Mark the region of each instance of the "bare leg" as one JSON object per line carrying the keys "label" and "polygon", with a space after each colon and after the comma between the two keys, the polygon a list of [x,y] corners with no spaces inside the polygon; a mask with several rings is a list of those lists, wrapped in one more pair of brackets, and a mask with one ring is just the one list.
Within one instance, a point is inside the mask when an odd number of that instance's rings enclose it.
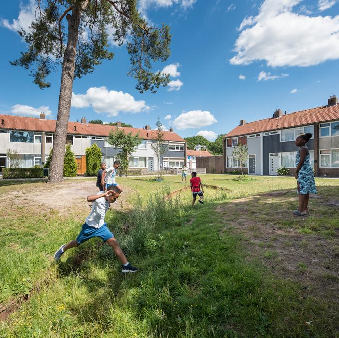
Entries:
{"label": "bare leg", "polygon": [[122,264],[126,264],[127,262],[127,260],[116,239],[113,237],[107,240],[107,244],[112,247],[116,255],[119,259]]}
{"label": "bare leg", "polygon": [[64,252],[71,248],[76,247],[80,245],[76,240],[72,240],[72,241],[66,244],[63,248],[63,250]]}
{"label": "bare leg", "polygon": [[192,206],[194,206],[196,199],[196,197],[193,197]]}
{"label": "bare leg", "polygon": [[308,210],[309,194],[305,194],[307,195],[304,195],[304,200],[303,211],[307,212]]}
{"label": "bare leg", "polygon": [[299,194],[299,204],[298,209],[301,213],[302,212],[304,211],[303,207],[304,209],[304,205],[305,195]]}

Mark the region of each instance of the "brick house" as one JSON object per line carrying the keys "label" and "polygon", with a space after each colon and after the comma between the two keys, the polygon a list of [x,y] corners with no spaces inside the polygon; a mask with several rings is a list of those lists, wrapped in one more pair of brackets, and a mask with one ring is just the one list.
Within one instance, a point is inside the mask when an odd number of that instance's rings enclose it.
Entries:
{"label": "brick house", "polygon": [[339,177],[339,106],[337,96],[331,96],[328,100],[328,104],[324,106],[299,111],[288,114],[284,113],[279,109],[274,112],[273,117],[248,123],[242,119],[238,126],[225,135],[223,145],[225,162],[224,160],[225,172],[229,172],[235,170],[239,170],[240,164],[238,160],[232,156],[234,147],[240,143],[248,145],[248,156],[247,163],[244,163],[245,169],[249,174],[262,175],[277,175],[277,170],[280,166],[288,168],[291,175],[296,171],[295,159],[297,148],[295,145],[295,140],[298,135],[309,132],[314,135],[307,145],[310,151],[311,161],[314,166],[316,176],[322,176]]}

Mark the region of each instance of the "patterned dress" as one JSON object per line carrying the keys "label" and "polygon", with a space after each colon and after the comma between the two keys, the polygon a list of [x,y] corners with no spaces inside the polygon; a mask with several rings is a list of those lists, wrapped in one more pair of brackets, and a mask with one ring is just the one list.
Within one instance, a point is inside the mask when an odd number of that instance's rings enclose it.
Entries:
{"label": "patterned dress", "polygon": [[[317,194],[314,178],[313,168],[310,163],[310,154],[308,153],[305,158],[304,162],[298,174],[298,179],[300,194],[305,195],[311,193]],[[300,161],[300,149],[299,149],[296,155],[296,165],[297,167]]]}

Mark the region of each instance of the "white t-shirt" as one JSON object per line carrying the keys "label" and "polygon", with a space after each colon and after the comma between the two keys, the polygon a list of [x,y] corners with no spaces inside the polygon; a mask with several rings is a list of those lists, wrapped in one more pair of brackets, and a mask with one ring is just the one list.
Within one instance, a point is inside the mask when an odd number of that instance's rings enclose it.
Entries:
{"label": "white t-shirt", "polygon": [[[105,216],[108,209],[110,205],[108,201],[104,198],[106,197],[102,197],[97,199],[93,202],[91,211],[85,221],[87,225],[96,228],[100,228],[105,222]],[[102,194],[102,192],[100,192],[96,195]]]}
{"label": "white t-shirt", "polygon": [[116,182],[115,183],[115,178],[117,173],[117,169],[116,169],[113,167],[111,168],[106,169],[105,180],[106,184],[111,185],[111,184],[115,184]]}

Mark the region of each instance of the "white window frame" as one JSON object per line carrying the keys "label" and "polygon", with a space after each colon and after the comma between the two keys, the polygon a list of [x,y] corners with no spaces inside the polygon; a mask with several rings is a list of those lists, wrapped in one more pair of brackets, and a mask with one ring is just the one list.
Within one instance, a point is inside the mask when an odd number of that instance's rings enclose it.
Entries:
{"label": "white window frame", "polygon": [[[232,147],[238,146],[239,142],[239,138],[237,137],[232,137]],[[236,144],[234,145],[233,141],[235,141],[236,139]]]}
{"label": "white window frame", "polygon": [[[33,165],[34,167],[38,165],[42,165],[42,160],[41,156],[34,156]],[[36,164],[36,160],[39,159],[40,159],[40,163],[38,164]]]}
{"label": "white window frame", "polygon": [[332,166],[332,151],[335,150],[339,151],[339,148],[332,148],[330,151],[330,157],[331,161],[330,162],[331,168],[339,169],[339,167],[337,166]]}
{"label": "white window frame", "polygon": [[[34,134],[34,144],[41,144],[43,140],[42,139],[42,135],[40,134]],[[40,142],[36,142],[37,137],[38,139],[39,137],[41,141]]]}
{"label": "white window frame", "polygon": [[227,140],[229,139],[233,139],[231,138],[226,138],[226,148],[232,148],[232,145],[230,146],[227,145]]}
{"label": "white window frame", "polygon": [[[331,137],[331,123],[329,122],[325,122],[327,123],[320,123],[319,128],[319,138],[322,138]],[[325,136],[321,136],[321,129],[326,129],[324,128],[329,128],[329,135]],[[324,127],[321,126],[326,124],[328,124],[328,126]],[[326,150],[328,149],[323,149]]]}
{"label": "white window frame", "polygon": [[[169,143],[168,147],[169,151],[184,151],[184,144],[177,144]],[[170,147],[173,147],[174,145],[174,149],[170,149]],[[182,147],[182,149],[179,148]]]}
{"label": "white window frame", "polygon": [[[45,144],[53,144],[54,140],[53,134],[46,134],[45,137]],[[51,137],[52,138],[52,142],[51,143],[47,143],[47,137]]]}
{"label": "white window frame", "polygon": [[[303,133],[305,133],[305,128],[307,127],[311,127],[313,126],[313,130],[314,129],[314,125],[305,125],[306,126],[299,126],[294,128],[288,128],[281,130],[280,137],[280,141],[281,143],[288,142],[293,142],[297,137],[297,129],[302,129]],[[293,140],[285,141],[282,140],[282,131],[285,130],[292,130],[293,129],[294,133],[294,137]],[[314,131],[313,131],[311,139],[314,139]]]}
{"label": "white window frame", "polygon": [[[295,150],[294,152],[282,152],[280,154],[280,165],[281,167],[292,168],[296,168],[295,157],[296,159],[296,153],[297,153]],[[294,155],[293,154],[294,158],[294,166],[283,166],[282,162],[283,156],[283,154],[289,154],[291,155],[293,153]]]}
{"label": "white window frame", "polygon": [[138,146],[138,150],[143,150],[147,149],[147,143],[144,139]]}
{"label": "white window frame", "polygon": [[140,166],[134,167],[134,166],[132,167],[128,166],[132,169],[140,169],[147,168],[147,166],[148,158],[145,156],[130,156],[129,158],[129,162],[131,157],[132,158],[134,159],[132,160],[137,159],[139,164],[139,158],[141,157],[146,159],[145,162],[145,166],[141,166],[140,168]]}
{"label": "white window frame", "polygon": [[330,131],[331,137],[338,137],[339,135],[332,135],[332,124],[337,123],[339,123],[339,121],[333,121],[332,123],[331,121]]}
{"label": "white window frame", "polygon": [[[332,161],[331,160],[331,150],[333,149],[319,149],[319,168],[327,168],[331,168]],[[329,156],[329,164],[331,164],[327,167],[327,166],[325,167],[321,165],[321,156]],[[329,154],[321,154],[321,151],[329,151]]]}
{"label": "white window frame", "polygon": [[255,138],[257,136],[254,134],[247,136],[249,138]]}

